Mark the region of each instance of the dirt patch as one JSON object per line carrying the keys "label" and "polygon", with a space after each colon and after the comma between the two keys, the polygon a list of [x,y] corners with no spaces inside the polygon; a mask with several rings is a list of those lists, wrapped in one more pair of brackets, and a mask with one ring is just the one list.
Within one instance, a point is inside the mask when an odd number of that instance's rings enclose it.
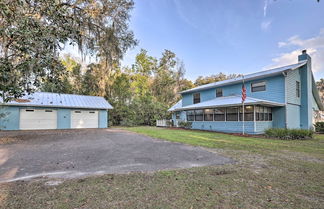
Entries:
{"label": "dirt patch", "polygon": [[12,144],[13,143],[20,142],[18,141],[22,140],[21,138],[17,137],[4,137],[0,138],[0,145]]}

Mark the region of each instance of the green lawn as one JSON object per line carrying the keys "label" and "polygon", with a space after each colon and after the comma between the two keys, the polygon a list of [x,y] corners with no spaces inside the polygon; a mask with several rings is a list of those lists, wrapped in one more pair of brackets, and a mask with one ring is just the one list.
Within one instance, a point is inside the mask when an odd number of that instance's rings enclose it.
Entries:
{"label": "green lawn", "polygon": [[238,150],[244,150],[254,152],[262,153],[267,152],[267,153],[277,151],[285,151],[304,152],[309,154],[323,156],[324,154],[324,135],[315,135],[315,139],[311,140],[306,140],[302,141],[298,140],[286,140],[270,139],[250,137],[244,137],[226,134],[212,132],[192,130],[171,129],[151,127],[135,127],[131,128],[124,128],[127,130],[142,134],[156,138],[162,139],[175,142],[179,142],[197,146],[201,146],[211,148],[216,148]]}
{"label": "green lawn", "polygon": [[157,172],[153,173],[135,173],[119,175],[106,175],[82,179],[68,180],[57,186],[45,186],[46,179],[28,182],[18,182],[1,185],[0,192],[0,205],[4,208],[139,208],[293,208],[323,208],[324,202],[324,135],[317,135],[314,140],[300,141],[286,141],[258,138],[249,138],[217,133],[198,131],[179,130],[148,127],[136,127],[123,129],[165,140],[205,147],[211,151],[231,158],[235,160],[234,164]]}

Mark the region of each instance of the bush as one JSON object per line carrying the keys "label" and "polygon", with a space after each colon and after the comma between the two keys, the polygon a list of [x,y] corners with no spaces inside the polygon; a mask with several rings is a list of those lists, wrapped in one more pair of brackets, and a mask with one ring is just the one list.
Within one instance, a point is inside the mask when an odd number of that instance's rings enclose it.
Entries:
{"label": "bush", "polygon": [[178,124],[179,126],[183,128],[188,129],[192,128],[192,122],[182,121],[181,120]]}
{"label": "bush", "polygon": [[324,122],[316,122],[315,126],[314,124],[315,128],[315,131],[319,133],[324,133]]}
{"label": "bush", "polygon": [[313,138],[313,133],[315,133],[311,130],[299,129],[286,129],[274,128],[270,128],[272,129],[268,129],[265,131],[265,135],[268,137],[281,139],[286,140],[307,139],[309,139]]}
{"label": "bush", "polygon": [[168,120],[167,119],[166,124],[168,127],[172,127],[174,125],[172,120]]}

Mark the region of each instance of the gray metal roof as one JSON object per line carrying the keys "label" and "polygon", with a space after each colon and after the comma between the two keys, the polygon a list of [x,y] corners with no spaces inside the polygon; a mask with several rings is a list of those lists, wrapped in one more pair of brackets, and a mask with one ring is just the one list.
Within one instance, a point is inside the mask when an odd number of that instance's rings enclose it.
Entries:
{"label": "gray metal roof", "polygon": [[[289,70],[293,70],[298,68],[306,64],[307,62],[307,60],[303,60],[305,61],[301,61],[295,64],[285,66],[277,68],[267,70],[254,73],[250,74],[244,75],[244,80],[247,81],[262,78],[276,75],[280,74],[285,71]],[[187,90],[180,92],[181,93],[185,93],[194,92],[200,90],[207,89],[230,84],[238,83],[242,82],[243,78],[243,76],[237,78],[221,81],[208,84],[200,86]]]}
{"label": "gray metal roof", "polygon": [[0,105],[21,106],[44,107],[54,107],[71,108],[94,109],[114,109],[103,97],[93,96],[80,95],[68,94],[63,94],[43,92],[35,92],[35,93],[28,95],[23,96],[22,98],[16,99],[4,104],[0,97]]}
{"label": "gray metal roof", "polygon": [[[184,110],[199,109],[208,108],[219,107],[234,106],[238,106],[242,105],[242,99],[240,95],[235,95],[233,96],[219,97],[214,99],[199,103],[182,107],[175,107],[178,103],[169,109],[169,111],[177,111]],[[250,97],[246,97],[245,103],[243,104],[248,105],[255,105],[260,104],[258,105],[275,106],[284,106],[284,104],[271,101],[254,98]]]}
{"label": "gray metal roof", "polygon": [[180,100],[174,105],[170,108],[169,107],[168,111],[173,111],[177,109],[182,107],[182,99]]}

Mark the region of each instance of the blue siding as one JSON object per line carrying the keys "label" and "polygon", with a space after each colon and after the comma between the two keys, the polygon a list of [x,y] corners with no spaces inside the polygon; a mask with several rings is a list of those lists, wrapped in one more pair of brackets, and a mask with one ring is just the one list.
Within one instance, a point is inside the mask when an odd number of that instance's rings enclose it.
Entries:
{"label": "blue siding", "polygon": [[287,110],[287,128],[291,128],[298,129],[300,128],[300,106],[298,105],[287,104],[286,106]]}
{"label": "blue siding", "polygon": [[300,68],[301,84],[301,96],[300,117],[300,128],[305,129],[310,129],[313,127],[312,122],[313,113],[312,108],[312,81],[311,62],[311,58],[306,54],[305,56],[304,54],[299,56],[299,61],[304,59],[308,59],[307,65],[304,65],[304,66]]}
{"label": "blue siding", "polygon": [[5,114],[5,116],[4,117],[0,117],[0,130],[19,130],[19,121],[20,111],[19,107],[16,107],[0,106],[0,114]]}
{"label": "blue siding", "polygon": [[57,112],[57,128],[60,129],[67,129],[71,128],[71,109],[58,109]]}
{"label": "blue siding", "polygon": [[99,128],[106,128],[108,127],[107,122],[108,124],[108,111],[104,110],[100,110],[99,113]]}
{"label": "blue siding", "polygon": [[[206,130],[222,132],[241,133],[243,129],[242,122],[237,121],[228,121],[224,122],[218,121],[196,121],[192,122],[192,129]],[[254,122],[245,122],[244,124],[246,133],[254,133]]]}
{"label": "blue siding", "polygon": [[272,110],[272,120],[273,118],[272,124],[273,128],[285,128],[285,116],[286,112],[285,107],[273,107]]}
{"label": "blue siding", "polygon": [[300,71],[299,69],[295,69],[297,70],[289,71],[287,74],[286,81],[287,89],[286,87],[287,93],[287,103],[293,104],[297,104],[300,105],[301,103],[301,97],[297,97],[296,90],[296,81],[300,82],[301,81],[300,76]]}
{"label": "blue siding", "polygon": [[215,98],[216,96],[216,90],[214,87],[213,89],[209,89],[201,92],[200,96],[201,98],[201,102],[207,101]]}
{"label": "blue siding", "polygon": [[[283,75],[280,75],[271,77],[268,78],[255,80],[246,82],[245,84],[247,91],[247,96],[281,103],[285,103],[285,80]],[[221,87],[216,87],[223,89],[223,96],[240,95],[242,88],[242,83],[239,84],[229,85]],[[201,97],[201,102],[209,100],[216,98],[216,88],[211,88],[213,89],[208,89],[200,91]],[[251,92],[251,83],[259,81],[266,81],[266,91],[256,92]],[[193,104],[193,93],[186,93],[182,95],[182,107]]]}
{"label": "blue siding", "polygon": [[[285,88],[284,83],[284,76],[282,75],[278,75],[280,76],[275,76],[263,79],[256,80],[245,82],[245,86],[247,91],[247,96],[250,97],[278,102],[280,103],[284,103],[285,101],[285,97],[284,90]],[[224,96],[239,95],[241,94],[242,84],[234,84],[236,85],[226,86],[222,87]],[[266,91],[256,92],[251,92],[251,83],[255,82],[259,82],[260,81],[265,81],[266,83]]]}
{"label": "blue siding", "polygon": [[183,107],[186,106],[193,104],[193,95],[192,93],[188,93],[186,94],[182,94],[182,105]]}
{"label": "blue siding", "polygon": [[[67,109],[61,108],[59,109],[55,108],[51,108],[45,107],[47,108],[35,107],[26,107],[4,106],[0,106],[0,114],[5,112],[5,117],[1,118],[0,119],[0,130],[19,130],[20,110],[21,109],[29,108],[36,109],[50,109],[57,110],[57,128],[60,129],[67,129],[71,128],[71,111],[75,110],[73,109]],[[107,128],[108,120],[108,112],[105,110],[98,110],[99,112],[99,128]]]}
{"label": "blue siding", "polygon": [[257,121],[256,124],[256,132],[254,132],[259,134],[264,133],[265,130],[273,127],[272,124],[273,124],[272,121]]}

